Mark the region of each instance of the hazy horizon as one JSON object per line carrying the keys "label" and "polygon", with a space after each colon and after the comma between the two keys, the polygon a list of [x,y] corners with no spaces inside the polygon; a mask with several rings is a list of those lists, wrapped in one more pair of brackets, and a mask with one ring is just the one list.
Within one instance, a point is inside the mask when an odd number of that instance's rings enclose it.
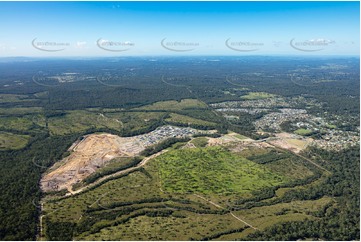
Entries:
{"label": "hazy horizon", "polygon": [[0,21],[3,25],[0,37],[0,57],[15,57],[19,56],[34,57],[84,57],[129,56],[244,56],[252,55],[269,56],[345,55],[359,56],[360,35],[359,12],[359,2],[353,2],[0,2]]}

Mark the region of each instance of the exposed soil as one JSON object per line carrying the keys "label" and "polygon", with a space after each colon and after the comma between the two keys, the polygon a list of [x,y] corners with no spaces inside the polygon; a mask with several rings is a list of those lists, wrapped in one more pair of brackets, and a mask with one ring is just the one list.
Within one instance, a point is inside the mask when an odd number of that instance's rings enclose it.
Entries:
{"label": "exposed soil", "polygon": [[289,150],[295,153],[298,153],[304,149],[311,143],[313,139],[311,138],[304,138],[301,136],[293,134],[285,133],[277,133],[279,134],[275,134],[277,138],[278,139],[270,139],[268,142],[273,145],[281,148]]}
{"label": "exposed soil", "polygon": [[140,153],[145,148],[135,137],[121,137],[110,134],[93,134],[86,136],[83,140],[75,142],[70,148],[72,151],[71,155],[54,165],[47,174],[45,174],[41,181],[41,189],[46,192],[51,191],[55,191],[65,189],[71,191],[72,185],[82,180],[114,158],[119,157],[131,157]]}

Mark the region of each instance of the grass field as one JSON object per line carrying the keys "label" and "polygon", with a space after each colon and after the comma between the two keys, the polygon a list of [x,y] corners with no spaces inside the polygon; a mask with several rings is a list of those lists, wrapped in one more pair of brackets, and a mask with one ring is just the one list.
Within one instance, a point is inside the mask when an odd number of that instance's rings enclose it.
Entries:
{"label": "grass field", "polygon": [[159,121],[165,116],[166,112],[116,112],[114,113],[106,113],[105,115],[110,118],[120,120],[123,124],[123,128],[129,130],[134,131],[139,130],[145,127],[147,127]]}
{"label": "grass field", "polygon": [[103,229],[97,233],[82,237],[81,235],[76,239],[83,240],[144,240],[145,238],[148,240],[178,240],[187,241],[191,239],[195,239],[199,240],[205,237],[213,235],[215,231],[221,231],[245,227],[228,214],[224,215],[218,215],[218,216],[206,214],[200,215],[189,212],[176,211],[173,216],[167,217],[158,217],[140,216],[130,220],[123,224]]}
{"label": "grass field", "polygon": [[4,150],[13,149],[13,150],[20,149],[26,146],[30,138],[30,136],[26,135],[19,135],[6,132],[0,132],[0,150]]}
{"label": "grass field", "polygon": [[233,154],[220,147],[206,147],[208,148],[185,149],[169,152],[156,158],[159,167],[162,186],[165,191],[172,193],[191,193],[198,192],[204,194],[225,194],[240,193],[252,191],[267,187],[278,185],[285,181],[285,178],[272,172],[266,168],[239,156]]}
{"label": "grass field", "polygon": [[206,121],[199,119],[194,118],[187,116],[174,113],[171,113],[169,118],[165,119],[165,121],[169,121],[170,122],[183,124],[190,125],[198,125],[211,127],[215,127],[216,124],[215,123]]}
{"label": "grass field", "polygon": [[208,138],[204,137],[199,137],[194,139],[190,142],[193,144],[197,147],[199,148],[204,147],[208,144]]}
{"label": "grass field", "polygon": [[[92,128],[106,128],[118,131],[124,130],[132,132],[144,129],[155,124],[159,124],[164,118],[167,112],[134,112],[119,111],[115,112],[103,113],[102,110],[93,110],[89,111],[82,110],[68,111],[65,115],[50,117],[48,120],[48,127],[52,135],[63,135],[73,133],[83,132]],[[169,118],[165,119],[166,122],[177,123],[187,125],[196,125],[213,128],[217,125],[215,123],[174,113],[171,113]],[[1,120],[0,122],[0,128],[1,126]]]}
{"label": "grass field", "polygon": [[207,106],[203,103],[195,99],[184,99],[179,102],[177,101],[167,101],[157,102],[150,105],[143,106],[135,109],[148,110],[165,110],[170,111],[188,109],[194,109],[207,108]]}
{"label": "grass field", "polygon": [[265,99],[275,97],[276,95],[264,92],[250,92],[246,95],[240,97],[247,100],[250,100]]}
{"label": "grass field", "polygon": [[43,108],[39,107],[18,107],[16,108],[0,108],[0,115],[6,115],[8,116],[17,115],[36,114],[44,112],[43,111]]}
{"label": "grass field", "polygon": [[121,123],[115,119],[109,118],[99,113],[94,113],[81,110],[74,111],[70,111],[66,114],[64,116],[60,116],[52,117],[48,119],[48,126],[50,131],[52,135],[61,135],[80,132],[85,131],[91,128],[108,128],[116,130],[120,130],[122,127]]}
{"label": "grass field", "polygon": [[22,102],[33,101],[37,99],[30,99],[28,95],[24,95],[8,94],[0,94],[0,103],[10,103],[17,102],[15,103]]}
{"label": "grass field", "polygon": [[294,131],[295,134],[302,135],[303,136],[308,135],[312,133],[312,130],[305,129],[301,128],[302,129],[298,129]]}
{"label": "grass field", "polygon": [[236,133],[230,133],[229,135],[233,136],[241,140],[249,139],[249,138],[243,135]]}
{"label": "grass field", "polygon": [[277,151],[271,148],[262,148],[250,147],[241,151],[239,154],[249,159],[263,163],[265,167],[274,172],[288,178],[288,180],[301,179],[308,177],[313,175],[313,173],[310,169],[306,167],[301,159],[291,153],[287,154],[283,152]]}
{"label": "grass field", "polygon": [[9,129],[21,131],[29,130],[33,124],[33,122],[30,118],[22,117],[0,117],[0,129]]}
{"label": "grass field", "polygon": [[326,127],[330,129],[335,129],[338,127],[336,125],[332,124],[327,124]]}
{"label": "grass field", "polygon": [[310,213],[315,212],[320,210],[328,204],[332,203],[332,199],[328,197],[324,197],[317,200],[300,200],[294,201],[287,203],[282,203],[269,206],[257,207],[245,210],[236,211],[235,214],[238,215],[258,228],[263,229],[281,220],[287,220],[285,221],[294,220],[302,220],[306,218],[311,218]]}

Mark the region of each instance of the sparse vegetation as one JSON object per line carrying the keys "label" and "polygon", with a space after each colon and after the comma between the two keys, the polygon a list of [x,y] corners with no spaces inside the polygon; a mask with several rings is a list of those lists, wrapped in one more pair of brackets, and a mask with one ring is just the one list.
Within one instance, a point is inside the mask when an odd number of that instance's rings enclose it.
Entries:
{"label": "sparse vegetation", "polygon": [[246,95],[240,97],[244,99],[250,100],[265,99],[275,97],[275,95],[273,94],[268,93],[264,92],[250,92]]}

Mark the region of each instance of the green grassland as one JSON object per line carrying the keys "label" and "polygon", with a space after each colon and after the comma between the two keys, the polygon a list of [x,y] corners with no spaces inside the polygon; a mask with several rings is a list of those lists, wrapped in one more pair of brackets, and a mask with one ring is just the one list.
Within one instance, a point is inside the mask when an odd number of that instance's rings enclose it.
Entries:
{"label": "green grassland", "polygon": [[0,132],[0,150],[7,150],[11,149],[14,150],[24,148],[27,144],[30,138],[30,136],[26,135],[22,135],[14,134],[6,132]]}
{"label": "green grassland", "polygon": [[215,123],[202,120],[194,118],[188,116],[182,115],[175,113],[171,113],[169,118],[165,119],[166,122],[177,123],[177,124],[194,125],[204,126],[211,127],[215,127],[216,125]]}
{"label": "green grassland", "polygon": [[240,156],[237,156],[222,148],[216,147],[210,147],[206,148],[186,149],[173,151],[156,158],[158,165],[159,163],[160,176],[164,190],[171,193],[188,193],[219,194],[242,193],[261,189],[265,187],[274,186],[285,182],[285,178],[272,172],[265,168]]}
{"label": "green grassland", "polygon": [[[272,225],[280,222],[293,221],[302,221],[306,219],[317,219],[313,214],[323,210],[327,206],[333,203],[332,198],[327,197],[323,197],[316,200],[300,200],[294,201],[287,203],[280,203],[273,205],[269,206],[257,207],[250,209],[238,211],[234,212],[234,214],[242,218],[257,228],[257,229],[262,230]],[[226,241],[240,239],[255,231],[253,229],[249,228],[239,233],[234,233],[219,237],[218,239]]]}
{"label": "green grassland", "polygon": [[24,95],[8,94],[0,94],[0,104],[7,103],[17,103],[22,102],[33,101],[37,99],[31,99],[28,95]]}
{"label": "green grassland", "polygon": [[296,134],[304,136],[311,134],[313,131],[311,130],[300,128],[302,129],[298,129],[295,131],[293,132]]}
{"label": "green grassland", "polygon": [[66,115],[51,117],[48,120],[48,125],[51,135],[63,135],[72,133],[76,133],[83,132],[89,129],[94,128],[107,128],[116,130],[120,130],[122,126],[121,122],[117,121],[116,119],[112,119],[102,115],[99,113],[94,113],[81,110],[74,111],[70,111],[65,114]]}
{"label": "green grassland", "polygon": [[288,180],[301,179],[309,177],[314,174],[305,164],[303,160],[298,157],[292,154],[270,148],[247,147],[249,148],[242,150],[239,154],[244,157],[255,162],[263,164],[266,167],[271,171],[284,176],[288,178]]}
{"label": "green grassland", "polygon": [[0,115],[5,115],[9,116],[20,115],[34,114],[38,114],[43,112],[43,108],[39,107],[15,107],[13,108],[0,108]]}
{"label": "green grassland", "polygon": [[317,200],[308,200],[304,201],[300,200],[294,201],[287,203],[281,203],[269,206],[257,207],[245,210],[236,211],[235,214],[243,218],[248,221],[253,225],[260,229],[263,229],[271,225],[281,221],[289,221],[290,219],[294,221],[297,220],[303,220],[307,218],[312,219],[312,212],[316,212],[321,210],[327,205],[333,203],[333,199],[328,197],[324,197]]}
{"label": "green grassland", "polygon": [[202,109],[207,108],[207,105],[200,101],[195,99],[184,99],[180,101],[163,101],[154,103],[150,105],[143,106],[135,109],[146,110],[165,110],[170,111],[188,109]]}
{"label": "green grassland", "polygon": [[0,129],[3,130],[12,130],[25,131],[30,129],[34,123],[31,118],[21,117],[0,117]]}
{"label": "green grassland", "polygon": [[246,226],[241,224],[228,214],[222,215],[218,215],[216,220],[214,215],[204,214],[205,215],[200,215],[189,212],[183,212],[175,211],[171,217],[160,217],[140,216],[130,220],[123,224],[103,229],[99,233],[79,237],[76,239],[83,240],[144,240],[145,238],[148,240],[179,240],[186,241],[192,239],[201,239],[213,235],[214,231],[223,231],[233,229],[243,228]]}
{"label": "green grassland", "polygon": [[200,128],[204,127],[209,129],[216,127],[216,123],[203,120],[175,113],[170,113],[168,118],[166,118],[169,113],[160,111],[154,112],[121,111],[105,113],[101,112],[103,110],[93,110],[89,111],[81,110],[77,110],[73,111],[69,111],[63,115],[53,116],[48,118],[48,127],[52,135],[63,135],[82,132],[92,129],[103,129],[101,128],[109,129],[126,133],[142,132],[150,127],[156,127],[166,123],[175,125],[199,127]]}
{"label": "green grassland", "polygon": [[241,98],[248,100],[250,100],[265,99],[275,97],[276,95],[264,92],[250,92],[246,95],[241,96]]}
{"label": "green grassland", "polygon": [[127,130],[134,131],[140,130],[146,127],[148,127],[160,122],[166,114],[166,112],[116,112],[114,113],[106,113],[105,115],[110,118],[119,120],[123,125],[123,129]]}
{"label": "green grassland", "polygon": [[195,145],[195,146],[199,148],[201,147],[205,147],[208,143],[208,138],[204,137],[197,137],[199,138],[195,138],[191,141],[190,142]]}

